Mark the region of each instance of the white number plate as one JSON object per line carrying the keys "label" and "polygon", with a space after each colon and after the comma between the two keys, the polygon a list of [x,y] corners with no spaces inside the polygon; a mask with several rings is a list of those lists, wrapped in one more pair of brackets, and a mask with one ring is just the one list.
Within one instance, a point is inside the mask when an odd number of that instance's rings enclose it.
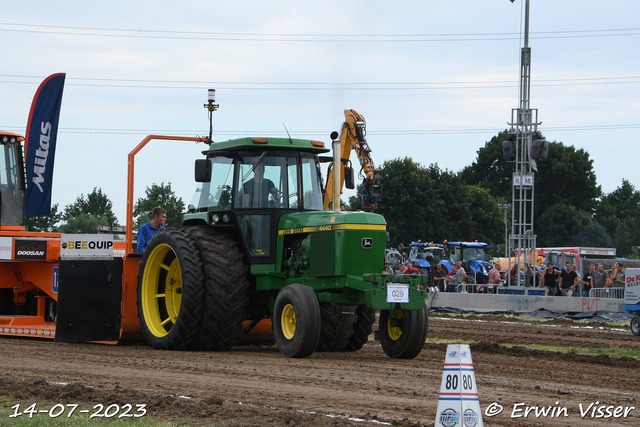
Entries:
{"label": "white number plate", "polygon": [[393,284],[388,284],[387,287],[387,297],[386,301],[390,303],[409,303],[409,285]]}

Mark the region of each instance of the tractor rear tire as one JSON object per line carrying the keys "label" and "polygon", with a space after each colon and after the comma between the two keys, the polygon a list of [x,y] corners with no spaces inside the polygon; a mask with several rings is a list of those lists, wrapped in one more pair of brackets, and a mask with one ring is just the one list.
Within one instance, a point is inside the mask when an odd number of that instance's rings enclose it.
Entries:
{"label": "tractor rear tire", "polygon": [[214,231],[208,227],[193,227],[187,229],[189,236],[196,242],[202,262],[202,272],[205,290],[204,307],[200,327],[192,346],[193,350],[226,351],[236,344],[242,333],[242,324],[246,317],[246,307],[249,301],[247,293],[249,287],[248,268],[240,241],[233,235],[227,232]]}
{"label": "tractor rear tire", "polygon": [[381,310],[379,324],[381,345],[385,353],[391,358],[408,359],[415,358],[422,350],[425,343],[428,327],[428,316],[426,304],[423,304],[422,310],[395,310],[396,317],[399,322],[399,326],[392,326],[392,321],[389,315],[389,310]]}
{"label": "tractor rear tire", "polygon": [[[321,321],[321,332],[319,341],[317,351],[341,351],[348,343],[354,332],[353,327],[357,320],[356,314],[354,313],[355,307],[337,307],[342,311],[338,314],[331,303],[324,302],[320,303]],[[351,314],[343,314],[350,311],[351,309]]]}
{"label": "tractor rear tire", "polygon": [[284,356],[294,358],[302,358],[311,355],[317,347],[321,332],[321,313],[317,298],[312,288],[301,284],[292,284],[281,289],[276,298],[272,320],[275,338],[278,348]]}
{"label": "tractor rear tire", "polygon": [[196,244],[181,230],[166,228],[155,233],[145,250],[140,265],[137,289],[137,304],[139,321],[143,335],[152,348],[167,350],[186,350],[192,343],[198,331],[204,302],[204,283],[200,273],[202,266]]}
{"label": "tractor rear tire", "polygon": [[369,337],[373,332],[373,325],[376,319],[376,309],[369,309],[364,306],[359,306],[356,311],[357,320],[353,327],[353,332],[346,346],[343,350],[346,351],[356,351],[362,348],[364,344],[368,342]]}
{"label": "tractor rear tire", "polygon": [[634,335],[639,336],[640,336],[640,316],[636,315],[631,319],[630,326],[631,330]]}

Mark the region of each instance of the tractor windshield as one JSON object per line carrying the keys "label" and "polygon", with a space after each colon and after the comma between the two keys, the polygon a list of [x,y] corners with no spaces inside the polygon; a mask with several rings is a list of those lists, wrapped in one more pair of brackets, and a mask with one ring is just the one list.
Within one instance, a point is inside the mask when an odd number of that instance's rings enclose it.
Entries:
{"label": "tractor windshield", "polygon": [[[444,259],[444,250],[440,248],[430,248],[424,252],[430,252],[434,257],[436,262],[438,262]],[[426,258],[426,253],[424,256],[425,260]]]}
{"label": "tractor windshield", "polygon": [[283,157],[267,156],[266,152],[259,156],[244,156],[239,159],[238,167],[239,167],[237,193],[235,204],[235,208],[298,208],[297,157]]}
{"label": "tractor windshield", "polygon": [[484,248],[474,247],[465,247],[463,250],[463,261],[477,260],[481,260],[482,262],[485,258],[484,257],[485,251],[484,253]]}
{"label": "tractor windshield", "polygon": [[301,205],[304,210],[323,210],[321,177],[316,158],[312,156],[308,157],[301,157],[299,164],[298,158],[293,156],[279,156],[263,153],[259,156],[245,156],[240,158],[238,164],[239,172],[235,204],[235,208],[268,208],[299,209]]}

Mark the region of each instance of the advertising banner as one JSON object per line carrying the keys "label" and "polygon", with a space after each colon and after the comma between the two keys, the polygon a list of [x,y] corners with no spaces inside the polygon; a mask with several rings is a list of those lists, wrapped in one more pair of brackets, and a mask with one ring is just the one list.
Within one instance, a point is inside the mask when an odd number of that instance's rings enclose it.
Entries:
{"label": "advertising banner", "polygon": [[43,240],[23,240],[15,239],[14,244],[14,259],[18,260],[21,259],[25,260],[28,259],[47,259],[47,241]]}
{"label": "advertising banner", "polygon": [[27,183],[27,196],[25,210],[25,215],[51,215],[51,194],[54,162],[59,116],[65,78],[65,73],[52,74],[44,80],[36,92],[30,110],[25,141],[25,163]]}
{"label": "advertising banner", "polygon": [[105,234],[63,234],[61,240],[61,247],[60,254],[63,259],[69,258],[86,257],[113,257],[114,253],[113,246],[113,235]]}

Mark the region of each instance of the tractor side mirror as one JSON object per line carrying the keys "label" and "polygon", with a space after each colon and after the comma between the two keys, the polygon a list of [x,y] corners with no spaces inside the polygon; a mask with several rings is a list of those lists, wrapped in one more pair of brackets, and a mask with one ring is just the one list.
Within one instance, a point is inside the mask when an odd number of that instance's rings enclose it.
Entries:
{"label": "tractor side mirror", "polygon": [[347,189],[354,189],[355,187],[355,180],[353,167],[349,166],[345,166],[344,170],[345,178],[345,185]]}
{"label": "tractor side mirror", "polygon": [[197,159],[195,162],[195,182],[210,182],[211,180],[212,169],[211,168],[211,162],[207,159]]}

